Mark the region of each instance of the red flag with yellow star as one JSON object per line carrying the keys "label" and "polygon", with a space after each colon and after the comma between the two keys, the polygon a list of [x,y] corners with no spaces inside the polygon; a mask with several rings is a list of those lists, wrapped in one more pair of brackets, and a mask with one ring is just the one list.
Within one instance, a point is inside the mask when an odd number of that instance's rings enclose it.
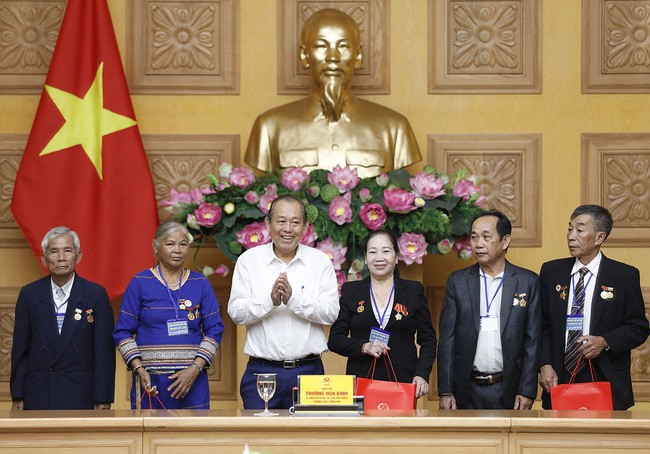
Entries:
{"label": "red flag with yellow star", "polygon": [[111,298],[122,293],[131,277],[140,270],[151,266],[153,260],[151,242],[158,220],[152,180],[130,98],[106,0],[69,0],[30,135],[17,175],[12,200],[12,211],[28,242],[38,257],[42,255],[41,240],[48,230],[59,225],[68,226],[79,234],[83,257],[77,268],[80,275],[105,286]]}

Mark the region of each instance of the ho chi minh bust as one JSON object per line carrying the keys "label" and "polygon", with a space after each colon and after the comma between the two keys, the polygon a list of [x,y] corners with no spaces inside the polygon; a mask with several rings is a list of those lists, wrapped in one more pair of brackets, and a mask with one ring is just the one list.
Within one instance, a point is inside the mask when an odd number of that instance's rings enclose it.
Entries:
{"label": "ho chi minh bust", "polygon": [[372,102],[358,98],[351,91],[351,80],[355,69],[361,66],[363,57],[358,24],[348,15],[336,9],[324,9],[317,12],[306,21],[301,31],[300,61],[303,67],[310,70],[311,88],[307,98],[277,107],[260,115],[254,123],[245,156],[245,162],[258,169],[268,171],[297,166],[309,171],[317,168],[331,170],[336,165],[356,167],[360,177],[372,177],[382,172],[404,167],[422,159],[409,121],[396,111]]}

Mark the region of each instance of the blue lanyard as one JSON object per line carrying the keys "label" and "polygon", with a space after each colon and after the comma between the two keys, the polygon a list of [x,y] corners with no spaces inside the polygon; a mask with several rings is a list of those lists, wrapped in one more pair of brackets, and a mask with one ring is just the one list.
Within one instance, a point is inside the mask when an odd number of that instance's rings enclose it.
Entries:
{"label": "blue lanyard", "polygon": [[[589,277],[587,281],[584,285],[582,290],[582,294],[585,298],[585,304],[586,302],[586,291],[591,279],[593,275],[590,271],[589,273]],[[575,277],[577,273],[574,273],[572,277],[572,285],[574,292],[573,296],[573,300],[574,304],[570,305],[573,307],[577,307],[579,306],[575,304],[576,299],[575,284]]]}
{"label": "blue lanyard", "polygon": [[376,301],[374,293],[372,289],[372,284],[370,284],[370,290],[373,303],[377,313],[378,317],[380,317],[379,322],[381,328],[383,329],[384,327],[384,319],[390,305],[390,303],[394,290],[395,286],[394,282],[387,301],[386,307],[381,315],[380,314],[379,308]]}
{"label": "blue lanyard", "polygon": [[498,286],[495,292],[492,297],[493,298],[489,298],[488,289],[487,278],[485,272],[483,272],[483,276],[485,293],[486,303],[486,307],[487,311],[486,316],[490,316],[490,310],[493,303],[502,286],[504,281],[504,277],[502,277]]}
{"label": "blue lanyard", "polygon": [[175,311],[176,319],[179,319],[178,311],[179,303],[181,296],[181,292],[183,276],[184,272],[181,272],[181,277],[179,283],[178,296],[178,300],[175,300],[172,295],[168,284],[161,270],[160,265],[158,265],[158,272],[166,287],[170,301],[171,301]]}
{"label": "blue lanyard", "polygon": [[67,304],[69,300],[69,298],[62,303],[62,304],[58,306],[56,305],[58,304],[54,303],[55,307],[55,310],[57,314],[59,314],[59,310]]}

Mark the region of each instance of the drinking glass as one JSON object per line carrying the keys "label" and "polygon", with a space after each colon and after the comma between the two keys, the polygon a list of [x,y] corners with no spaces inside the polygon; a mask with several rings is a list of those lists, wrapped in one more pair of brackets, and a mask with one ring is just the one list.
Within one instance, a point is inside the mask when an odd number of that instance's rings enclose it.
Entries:
{"label": "drinking glass", "polygon": [[276,373],[261,373],[257,375],[257,389],[258,393],[265,403],[265,407],[263,412],[255,413],[256,416],[276,416],[279,414],[268,411],[268,402],[273,396],[275,392],[276,386]]}

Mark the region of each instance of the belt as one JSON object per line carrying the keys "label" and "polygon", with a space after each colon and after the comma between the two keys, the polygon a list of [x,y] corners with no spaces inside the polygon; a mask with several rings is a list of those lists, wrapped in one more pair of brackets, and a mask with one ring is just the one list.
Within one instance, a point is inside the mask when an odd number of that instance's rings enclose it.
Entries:
{"label": "belt", "polygon": [[488,374],[472,370],[470,377],[475,383],[481,386],[485,386],[495,384],[503,381],[503,373],[499,372]]}
{"label": "belt", "polygon": [[249,362],[257,363],[262,365],[281,368],[288,369],[296,368],[302,366],[308,362],[319,360],[321,359],[321,354],[313,354],[306,357],[300,359],[290,360],[269,360],[261,358],[251,357],[249,358]]}

